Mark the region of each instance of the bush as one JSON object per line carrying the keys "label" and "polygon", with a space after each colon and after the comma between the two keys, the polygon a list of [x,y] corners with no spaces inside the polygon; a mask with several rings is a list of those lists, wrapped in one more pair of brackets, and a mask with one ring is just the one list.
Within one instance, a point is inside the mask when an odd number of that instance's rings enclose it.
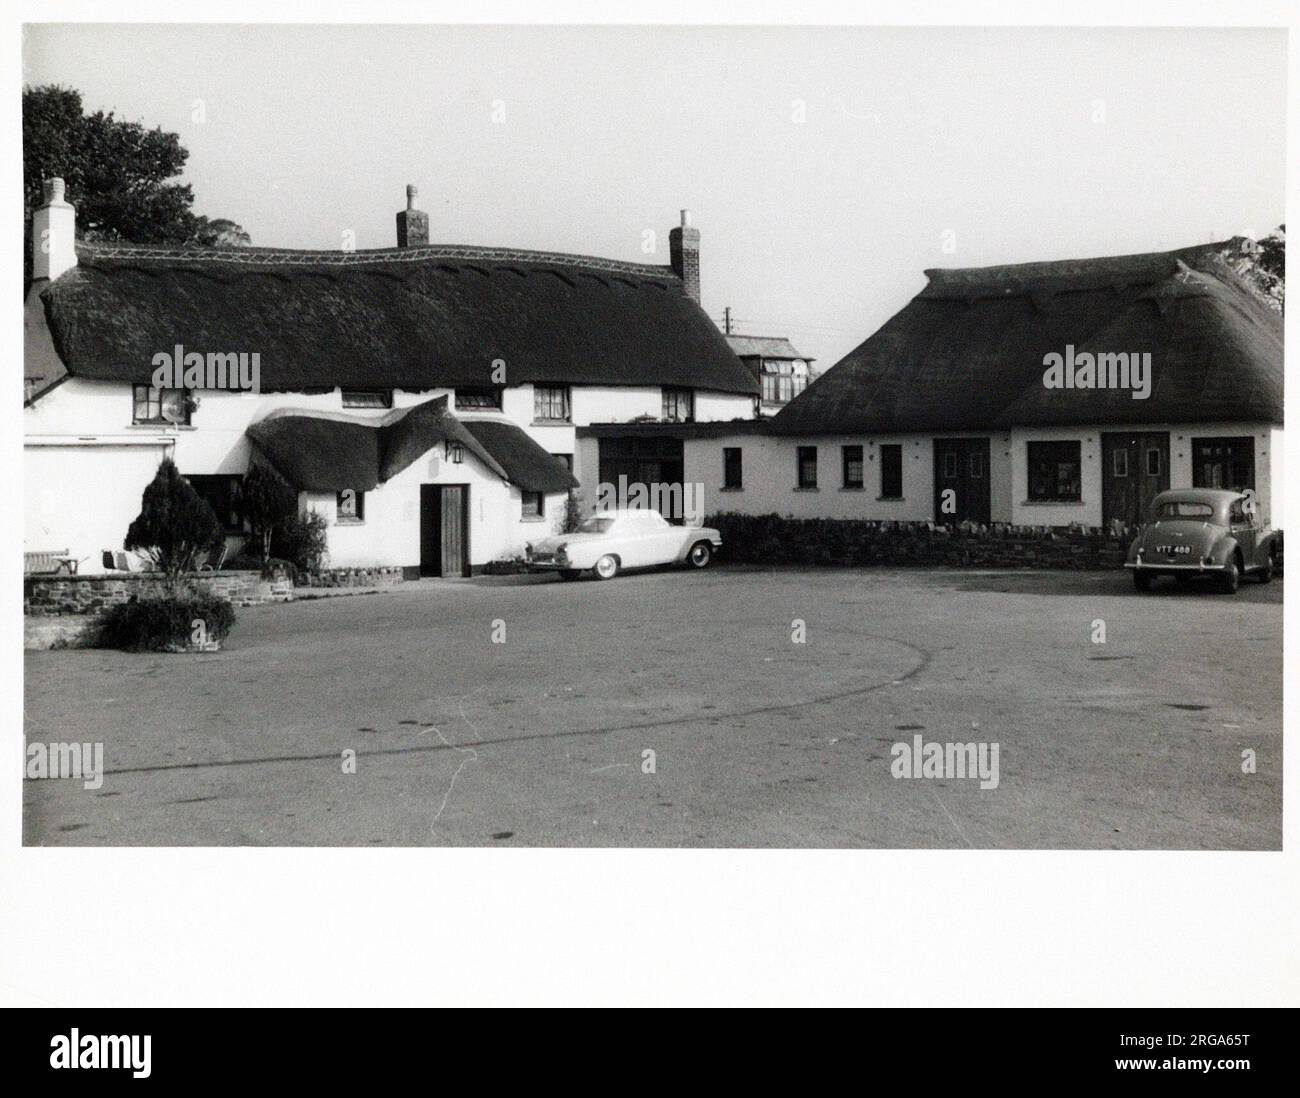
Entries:
{"label": "bush", "polygon": [[707,517],[704,524],[720,530],[726,560],[736,563],[767,565],[862,566],[941,566],[1105,568],[1121,566],[1127,549],[1127,538],[1105,530],[1090,528],[1014,527],[1007,524],[938,526],[927,521],[903,521],[807,518],[723,513]]}
{"label": "bush", "polygon": [[248,545],[258,550],[260,562],[269,562],[275,532],[296,519],[297,492],[269,467],[259,462],[253,462],[243,480],[241,491],[242,504],[251,529]]}
{"label": "bush", "polygon": [[560,532],[565,534],[577,532],[585,516],[583,512],[581,491],[571,490],[566,500],[565,509]]}
{"label": "bush", "polygon": [[295,516],[275,528],[271,544],[271,556],[291,563],[300,572],[316,572],[320,570],[327,555],[328,539],[328,524],[324,516],[314,511],[308,511],[305,516]]}
{"label": "bush", "polygon": [[130,525],[124,543],[124,549],[143,552],[156,568],[167,575],[169,583],[174,585],[182,573],[194,570],[200,556],[205,555],[224,540],[220,523],[211,507],[193,488],[170,459],[163,459],[155,476],[143,493],[141,512]]}
{"label": "bush", "polygon": [[234,608],[228,600],[207,592],[191,591],[161,597],[132,598],[128,602],[115,605],[107,612],[94,640],[95,646],[136,651],[182,651],[192,646],[196,629],[194,621],[201,621],[207,641],[220,641],[228,635],[236,620]]}

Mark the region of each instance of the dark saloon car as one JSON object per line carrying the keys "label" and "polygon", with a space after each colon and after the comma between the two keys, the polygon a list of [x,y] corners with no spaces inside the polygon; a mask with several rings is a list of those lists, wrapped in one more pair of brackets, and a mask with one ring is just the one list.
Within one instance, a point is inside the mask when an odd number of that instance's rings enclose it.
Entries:
{"label": "dark saloon car", "polygon": [[1153,499],[1151,517],[1130,546],[1125,567],[1132,571],[1136,589],[1147,592],[1156,576],[1173,576],[1182,584],[1200,577],[1214,577],[1221,591],[1236,592],[1242,575],[1251,575],[1264,584],[1272,580],[1276,532],[1260,523],[1254,493],[1219,489],[1184,489],[1162,492]]}

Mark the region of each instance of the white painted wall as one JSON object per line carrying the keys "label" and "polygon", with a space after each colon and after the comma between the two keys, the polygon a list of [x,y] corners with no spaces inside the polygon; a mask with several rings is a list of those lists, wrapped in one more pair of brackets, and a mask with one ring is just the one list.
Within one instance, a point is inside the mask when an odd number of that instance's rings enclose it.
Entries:
{"label": "white painted wall", "polygon": [[43,440],[30,440],[24,451],[24,551],[31,552],[66,550],[81,561],[79,572],[94,573],[102,572],[102,550],[121,551],[128,527],[140,511],[143,493],[169,448],[164,438],[136,439],[103,445],[67,443],[45,445]]}
{"label": "white painted wall", "polygon": [[[1067,525],[1071,523],[1099,526],[1102,522],[1101,434],[1105,431],[1125,432],[1168,431],[1170,440],[1170,489],[1189,488],[1193,485],[1192,438],[1250,436],[1255,439],[1256,489],[1264,522],[1274,519],[1273,464],[1274,445],[1281,443],[1282,429],[1260,424],[1146,424],[1120,427],[1062,428],[1017,428],[1012,433],[1012,522],[1019,525]],[[1027,441],[1074,441],[1081,442],[1082,472],[1082,501],[1074,504],[1040,503],[1028,501]]]}
{"label": "white painted wall", "polygon": [[755,402],[754,397],[741,394],[725,394],[697,390],[695,398],[695,421],[700,422],[730,421],[737,419],[753,419],[755,412]]}
{"label": "white painted wall", "polygon": [[504,482],[467,451],[460,466],[444,460],[437,446],[392,479],[365,494],[363,522],[338,522],[336,494],[302,493],[302,508],[320,512],[329,524],[329,567],[357,567],[370,565],[415,566],[420,562],[420,486],[424,484],[465,484],[469,486],[471,566],[480,566],[504,557],[523,556],[525,543],[555,533],[563,522],[567,493],[547,494],[541,519],[523,519],[521,492],[517,487]]}
{"label": "white painted wall", "polygon": [[[706,510],[759,514],[775,513],[796,518],[846,518],[900,521],[923,521],[933,518],[933,443],[930,435],[900,434],[861,436],[824,436],[808,439],[745,434],[685,441],[685,479],[703,485]],[[994,521],[1010,521],[1011,467],[1008,436],[953,433],[943,437],[986,437],[990,439],[991,512]],[[882,500],[879,451],[884,443],[902,446],[903,498]],[[842,446],[862,444],[864,451],[864,488],[859,490],[842,487]],[[818,447],[818,489],[797,489],[797,449],[804,444]],[[738,491],[723,488],[723,447],[742,449],[743,488]]]}

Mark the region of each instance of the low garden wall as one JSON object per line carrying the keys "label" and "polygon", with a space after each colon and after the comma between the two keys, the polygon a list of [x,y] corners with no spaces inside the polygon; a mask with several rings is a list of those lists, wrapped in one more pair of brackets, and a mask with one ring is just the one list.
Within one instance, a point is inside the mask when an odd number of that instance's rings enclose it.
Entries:
{"label": "low garden wall", "polygon": [[929,523],[899,523],[858,520],[802,519],[724,513],[707,518],[704,524],[718,528],[723,538],[722,560],[741,563],[852,566],[880,565],[1009,568],[1112,569],[1123,566],[1134,531],[1114,532],[1101,530],[1015,527],[999,524],[958,528],[937,527]]}
{"label": "low garden wall", "polygon": [[389,586],[403,582],[404,569],[400,567],[360,567],[327,569],[313,573],[303,572],[297,577],[297,586],[319,588],[360,587],[371,588]]}
{"label": "low garden wall", "polygon": [[[31,615],[92,614],[101,612],[113,605],[126,602],[132,597],[146,597],[163,593],[163,576],[159,573],[140,572],[90,575],[24,575],[24,614]],[[292,599],[292,582],[263,579],[258,571],[228,571],[190,573],[184,577],[186,582],[227,599],[239,607]]]}

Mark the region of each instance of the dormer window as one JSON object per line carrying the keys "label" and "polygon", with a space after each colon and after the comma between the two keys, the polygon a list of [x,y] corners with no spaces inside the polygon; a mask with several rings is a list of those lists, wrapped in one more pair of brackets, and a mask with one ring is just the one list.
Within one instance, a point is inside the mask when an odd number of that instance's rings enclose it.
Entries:
{"label": "dormer window", "polygon": [[663,403],[662,418],[665,422],[688,423],[694,421],[694,390],[665,387],[663,391]]}
{"label": "dormer window", "polygon": [[347,408],[372,409],[388,409],[393,407],[393,393],[392,389],[366,390],[356,390],[342,389],[342,407]]}
{"label": "dormer window", "polygon": [[459,409],[472,410],[499,410],[501,406],[501,390],[496,388],[472,388],[456,388],[455,393],[455,407]]}
{"label": "dormer window", "polygon": [[570,421],[570,397],[568,387],[536,386],[534,390],[535,404],[534,420],[544,423],[566,423]]}

